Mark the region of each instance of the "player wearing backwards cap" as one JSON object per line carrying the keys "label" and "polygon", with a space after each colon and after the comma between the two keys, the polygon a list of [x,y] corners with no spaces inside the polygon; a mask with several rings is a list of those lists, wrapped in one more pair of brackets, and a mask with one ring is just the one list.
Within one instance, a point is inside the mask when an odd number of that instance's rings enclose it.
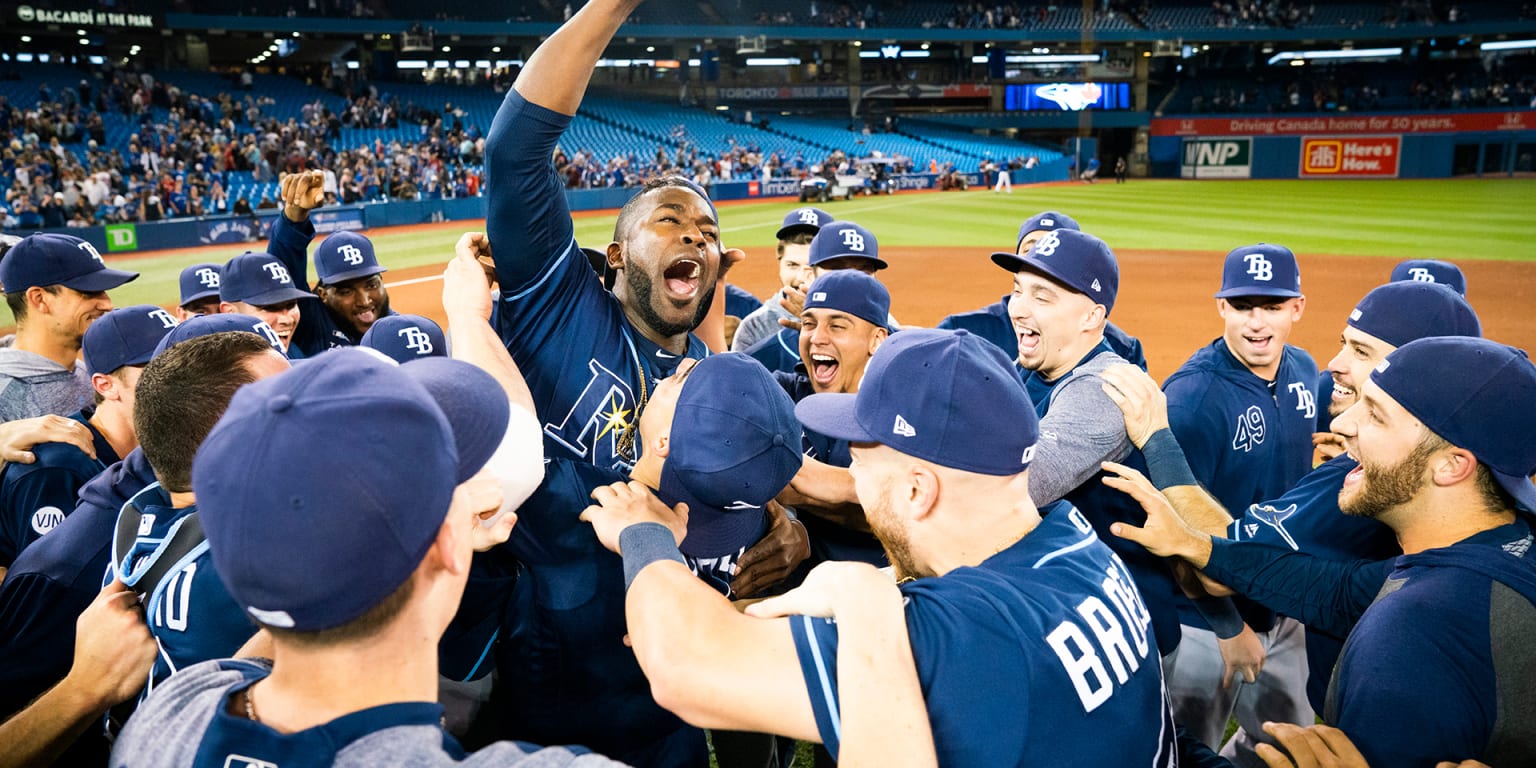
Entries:
{"label": "player wearing backwards cap", "polygon": [[300,317],[294,332],[294,342],[300,353],[293,357],[310,357],[330,348],[356,345],[374,322],[393,313],[381,274],[388,270],[379,264],[373,244],[365,235],[349,231],[332,232],[315,250],[314,258],[317,281],[312,295],[308,293],[308,246],[315,234],[310,212],[324,203],[324,172],[312,171],[285,175],[280,181],[284,212],[274,220],[269,252],[280,259],[306,295],[300,302]]}
{"label": "player wearing backwards cap", "polygon": [[[1193,485],[1187,465],[1168,427],[1166,405],[1154,382],[1144,374],[1123,367],[1105,371],[1106,390],[1126,413],[1127,430],[1148,458],[1150,479],[1167,493],[1186,520],[1200,530],[1237,541],[1255,541],[1336,560],[1391,558],[1401,553],[1393,533],[1379,522],[1339,512],[1338,493],[1345,476],[1359,464],[1344,454],[1317,467],[1281,497],[1229,512],[1206,492]],[[1338,415],[1358,401],[1360,385],[1387,354],[1412,340],[1434,336],[1479,336],[1480,324],[1470,305],[1444,286],[1415,283],[1391,283],[1372,290],[1352,310],[1342,333],[1340,351],[1328,364],[1335,381],[1328,409]],[[1259,677],[1260,686],[1276,676],[1294,687],[1305,673],[1308,700],[1315,711],[1323,709],[1326,686],[1343,641],[1309,626],[1305,634],[1306,667],[1301,666],[1293,648],[1272,648],[1265,666],[1272,674]],[[1263,714],[1244,706],[1237,709],[1241,726],[1224,751],[1250,765],[1259,764],[1253,752]],[[1230,703],[1239,691],[1223,689],[1216,698]],[[1263,698],[1267,691],[1262,687],[1241,696]]]}
{"label": "player wearing backwards cap", "polygon": [[[834,271],[853,270],[872,275],[888,266],[887,262],[879,258],[877,239],[871,231],[851,221],[836,221],[823,226],[811,241],[808,261],[812,280]],[[784,327],[776,334],[760,340],[745,352],[771,370],[789,373],[800,363],[800,332],[798,328]],[[893,317],[888,317],[886,323],[889,328],[899,327]]]}
{"label": "player wearing backwards cap", "polygon": [[181,271],[179,279],[180,297],[179,305],[172,310],[178,321],[185,321],[195,316],[219,313],[220,307],[221,264],[202,263],[189,266]]}
{"label": "player wearing backwards cap", "polygon": [[1528,683],[1536,655],[1527,639],[1536,619],[1536,567],[1531,562],[1532,514],[1536,509],[1536,444],[1526,438],[1536,427],[1536,411],[1509,405],[1536,400],[1536,369],[1522,351],[1473,337],[1438,337],[1413,340],[1391,352],[1360,385],[1359,401],[1334,420],[1359,465],[1345,476],[1337,499],[1344,514],[1374,518],[1394,531],[1404,554],[1392,560],[1337,562],[1260,544],[1228,541],[1187,527],[1146,479],[1131,473],[1113,483],[1137,497],[1149,511],[1146,528],[1116,530],[1159,552],[1184,558],[1212,578],[1274,609],[1300,618],[1308,625],[1347,639],[1328,690],[1323,720],[1345,732],[1372,766],[1434,766],[1438,761],[1474,758],[1490,765],[1527,765],[1536,753],[1533,719],[1518,713],[1536,712],[1536,694]]}
{"label": "player wearing backwards cap", "polygon": [[[1301,319],[1305,305],[1295,254],[1281,245],[1260,244],[1233,249],[1226,257],[1216,305],[1225,325],[1223,335],[1197,352],[1164,382],[1172,433],[1184,449],[1195,477],[1226,509],[1237,510],[1284,495],[1311,467],[1312,435],[1318,410],[1315,394],[1317,367],[1305,350],[1286,344],[1294,324]],[[1311,713],[1304,700],[1302,631],[1293,619],[1274,620],[1246,605],[1244,619],[1256,635],[1245,629],[1233,636],[1228,628],[1211,626],[1187,606],[1180,606],[1184,641],[1166,666],[1176,719],[1212,748],[1218,747],[1234,701],[1221,692],[1239,693],[1231,686],[1233,650],[1240,651],[1241,678],[1260,686],[1259,696],[1235,696],[1240,720],[1254,725],[1267,720],[1296,723],[1311,722]]]}
{"label": "player wearing backwards cap", "polygon": [[[15,663],[0,666],[0,711],[13,712],[63,677],[70,664],[69,651],[75,639],[76,620],[101,590],[102,575],[111,566],[110,550],[119,510],[137,494],[156,480],[141,446],[82,487],[79,505],[49,534],[23,550],[0,587],[0,651]],[[272,349],[282,354],[275,334],[264,323],[243,315],[224,314],[198,317],[176,326],[156,347],[157,356],[172,344],[214,333],[234,331],[258,334]],[[100,728],[92,728],[80,737],[70,755],[100,763],[109,748]]]}
{"label": "player wearing backwards cap", "polygon": [[[1173,726],[1163,699],[1157,647],[1139,591],[1123,565],[1078,511],[1065,503],[1042,518],[1028,493],[1038,427],[1032,405],[1007,359],[992,345],[967,333],[917,329],[894,335],[874,356],[859,394],[817,394],[795,409],[808,428],[852,442],[852,472],[872,527],[890,553],[906,604],[906,623],[941,765],[949,766],[1082,764],[1172,765]],[[583,512],[607,547],[622,553],[630,583],[627,599],[630,639],[659,701],[695,725],[769,732],[823,742],[834,756],[840,755],[841,694],[850,693],[832,667],[839,662],[842,635],[858,628],[804,616],[764,620],[742,615],[691,577],[677,550],[685,516],[620,484],[593,492],[597,504]],[[873,574],[872,566],[839,562],[820,567]],[[771,605],[747,609],[756,616],[781,613]]]}
{"label": "player wearing backwards cap", "polygon": [[434,356],[445,357],[449,355],[443,331],[438,324],[426,317],[410,314],[393,314],[374,323],[360,341],[360,346],[376,349],[397,362],[402,363],[421,358]]}
{"label": "player wearing backwards cap", "polygon": [[606,0],[588,3],[535,51],[499,109],[487,139],[487,223],[501,296],[493,322],[526,378],[544,425],[548,456],[567,456],[605,468],[627,469],[637,460],[636,423],[659,380],[671,374],[683,358],[702,358],[708,351],[703,340],[692,333],[704,320],[729,264],[744,254],[721,249],[717,212],[700,187],[678,176],[650,181],[621,210],[605,254],[617,278],[611,294],[594,278],[574,237],[562,183],[550,165],[551,152],[575,113],[602,48],[639,2],[635,0]]}
{"label": "player wearing backwards cap", "polygon": [[[943,329],[965,329],[994,343],[1008,355],[1015,355],[1017,351],[1017,336],[1007,312],[1011,293],[1004,295],[998,303],[974,311],[950,315],[941,320],[936,327]],[[1079,224],[1070,217],[1055,211],[1046,211],[1027,219],[1019,228],[1015,254],[1021,256],[1036,242],[1055,229],[1081,230]],[[1129,335],[1112,323],[1106,322],[1105,337],[1113,352],[1146,370],[1146,360],[1139,340]]]}
{"label": "player wearing backwards cap", "polygon": [[113,308],[106,292],[138,277],[137,273],[108,268],[94,246],[84,240],[66,235],[40,233],[28,237],[11,247],[0,261],[0,283],[18,327],[12,347],[0,349],[0,423],[49,414],[68,415],[90,404],[94,392],[84,363],[78,360],[84,334],[91,323]]}
{"label": "player wearing backwards cap", "polygon": [[1015,333],[1015,353],[1041,427],[1042,454],[1030,475],[1030,494],[1037,504],[1049,504],[1064,498],[1080,509],[1126,562],[1148,606],[1161,652],[1170,653],[1178,644],[1179,633],[1174,602],[1178,592],[1166,563],[1137,546],[1127,546],[1107,535],[1108,525],[1115,520],[1140,519],[1143,513],[1121,495],[1106,491],[1096,480],[1103,460],[1142,461],[1125,433],[1123,422],[1099,384],[1099,375],[1108,367],[1127,362],[1110,349],[1103,332],[1118,292],[1119,274],[1114,255],[1104,241],[1082,231],[1059,229],[1046,234],[1021,257],[1009,252],[994,253],[993,262],[1015,274],[1009,310]]}
{"label": "player wearing backwards cap", "polygon": [[810,256],[810,244],[821,227],[835,220],[831,214],[813,207],[796,208],[786,214],[777,233],[776,255],[781,288],[759,308],[743,319],[731,341],[731,351],[744,352],[763,339],[779,333],[786,320],[792,323],[798,319],[798,313],[792,310],[797,302],[803,305],[805,290],[814,277],[808,261]]}
{"label": "player wearing backwards cap", "polygon": [[6,465],[0,473],[0,579],[24,547],[51,531],[74,509],[80,487],[139,445],[133,425],[134,391],[144,364],[148,362],[158,342],[177,324],[169,312],[153,305],[141,305],[111,311],[92,324],[83,338],[84,357],[97,402],[69,416],[86,427],[92,435],[94,456],[66,442],[38,445],[35,463]]}
{"label": "player wearing backwards cap", "polygon": [[160,652],[146,691],[187,664],[230,655],[249,639],[254,630],[213,571],[200,530],[205,517],[200,514],[191,481],[193,455],[238,388],[289,369],[289,362],[263,339],[247,333],[222,333],[174,344],[151,361],[140,380],[134,420],[145,455],[157,480],[129,500],[119,512],[112,553],[113,575],[140,595]]}

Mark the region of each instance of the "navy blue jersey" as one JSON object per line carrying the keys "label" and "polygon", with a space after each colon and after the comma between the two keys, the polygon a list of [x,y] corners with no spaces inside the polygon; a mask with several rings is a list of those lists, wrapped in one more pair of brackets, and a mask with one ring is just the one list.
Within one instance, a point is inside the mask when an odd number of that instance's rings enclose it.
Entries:
{"label": "navy blue jersey", "polygon": [[[1147,608],[1124,563],[1103,543],[1079,511],[1067,507],[1052,514],[1018,542],[978,565],[903,584],[909,636],[941,766],[1089,765],[1174,766],[1174,726],[1166,703],[1159,653]],[[834,758],[840,749],[836,622],[797,616],[789,621],[820,736]]]}
{"label": "navy blue jersey", "polygon": [[[675,765],[707,763],[703,734],[656,704],[632,650],[622,644],[627,632],[622,558],[602,547],[590,525],[579,520],[593,489],[626,479],[613,470],[556,458],[547,462],[544,482],[518,510],[519,520],[506,545],[476,559],[514,559],[523,566],[516,582],[515,608],[509,610],[495,656],[502,680],[515,682],[505,687],[510,711],[498,736],[540,743],[579,744],[626,762]],[[658,744],[675,745],[659,754],[650,753]]]}
{"label": "navy blue jersey", "polygon": [[[214,569],[208,544],[205,539],[183,557],[177,566],[165,575],[144,600],[147,624],[160,649],[145,694],[156,684],[182,668],[200,662],[232,656],[257,631],[254,625],[230,595]],[[156,483],[144,489],[129,502],[143,512],[138,533],[123,563],[114,564],[130,587],[134,576],[147,568],[161,546],[170,540],[181,523],[197,510],[196,506],[172,508],[169,495]]]}
{"label": "navy blue jersey", "polygon": [[[1228,531],[1228,539],[1257,542],[1340,561],[1389,559],[1402,553],[1393,530],[1374,519],[1344,514],[1338,507],[1338,496],[1345,476],[1359,464],[1345,454],[1316,467],[1281,498],[1250,506],[1241,516],[1232,510],[1235,518]],[[1309,674],[1306,692],[1314,711],[1322,712],[1329,676],[1343,647],[1342,639],[1308,626],[1305,637]]]}
{"label": "navy blue jersey", "polygon": [[0,567],[10,567],[23,549],[58,526],[76,506],[78,492],[89,480],[119,459],[106,439],[89,421],[93,408],[70,415],[70,418],[85,425],[92,435],[97,458],[93,459],[76,447],[63,443],[43,443],[34,447],[35,462],[31,464],[6,463],[0,473]]}
{"label": "navy blue jersey", "polygon": [[725,315],[743,318],[762,306],[763,302],[748,291],[733,284],[726,284],[726,300]]}
{"label": "navy blue jersey", "polygon": [[1248,370],[1229,350],[1220,337],[1197,352],[1164,382],[1170,425],[1197,480],[1227,509],[1237,513],[1251,505],[1279,498],[1311,469],[1312,439],[1318,408],[1315,392],[1317,369],[1311,357],[1298,347],[1286,346],[1274,382],[1268,382]]}
{"label": "navy blue jersey", "polygon": [[761,363],[772,372],[793,373],[796,366],[802,363],[799,353],[799,345],[800,335],[799,331],[787,328],[780,328],[776,334],[760,340],[744,352]]}
{"label": "navy blue jersey", "polygon": [[[0,720],[11,716],[64,677],[72,665],[77,618],[98,594],[110,565],[110,546],[118,510],[127,499],[155,480],[152,472],[141,451],[135,448],[125,460],[100,473],[80,491],[80,504],[49,534],[28,547],[12,565],[0,587],[0,659]],[[108,747],[99,728],[88,728],[65,758],[63,764],[100,763]]]}
{"label": "navy blue jersey", "polygon": [[1319,372],[1315,389],[1316,395],[1321,401],[1318,409],[1315,432],[1330,432],[1333,417],[1328,410],[1328,405],[1331,401],[1333,386],[1333,377],[1332,372],[1325,368]]}
{"label": "navy blue jersey", "polygon": [[[358,345],[362,336],[351,323],[338,319],[317,295],[299,300],[300,319],[292,335],[288,355],[292,360],[312,357],[332,348]],[[309,290],[308,273],[308,246],[315,234],[313,223],[308,220],[293,223],[284,215],[277,215],[272,226],[268,252],[279,259],[288,269],[296,287],[301,290]],[[392,309],[386,315],[399,314]]]}
{"label": "navy blue jersey", "polygon": [[[879,567],[887,567],[889,562],[883,546],[873,534],[847,528],[808,512],[797,518],[806,529],[810,540],[811,554],[807,561],[809,567],[828,561],[854,561],[870,563]],[[802,429],[802,451],[804,455],[834,467],[847,468],[852,464],[848,441],[829,437],[809,429]],[[793,373],[773,372],[774,378],[795,403],[815,393],[800,364]]]}
{"label": "navy blue jersey", "polygon": [[[949,330],[964,329],[987,340],[1001,349],[1010,360],[1018,356],[1018,338],[1008,312],[1008,303],[1011,295],[1004,295],[999,302],[977,310],[949,315],[939,322],[935,328]],[[1107,322],[1104,331],[1104,336],[1111,349],[1128,362],[1147,371],[1147,363],[1141,342],[1112,323]]]}
{"label": "navy blue jersey", "polygon": [[616,298],[604,288],[575,241],[564,185],[551,162],[553,148],[572,118],[528,102],[513,88],[497,113],[486,146],[487,229],[492,244],[501,296],[491,319],[524,375],[544,424],[546,456],[566,456],[597,466],[627,471],[638,457],[640,445],[636,437],[638,414],[659,379],[671,374],[682,358],[703,358],[708,352],[702,341],[690,334],[685,355],[670,355],[631,326]]}

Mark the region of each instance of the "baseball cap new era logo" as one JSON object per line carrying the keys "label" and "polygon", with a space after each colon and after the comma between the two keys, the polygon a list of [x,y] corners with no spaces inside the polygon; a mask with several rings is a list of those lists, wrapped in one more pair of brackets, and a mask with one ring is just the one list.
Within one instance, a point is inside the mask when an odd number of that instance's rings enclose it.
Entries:
{"label": "baseball cap new era logo", "polygon": [[893,429],[893,434],[905,437],[913,437],[917,434],[915,429],[902,415],[898,414],[895,418]]}

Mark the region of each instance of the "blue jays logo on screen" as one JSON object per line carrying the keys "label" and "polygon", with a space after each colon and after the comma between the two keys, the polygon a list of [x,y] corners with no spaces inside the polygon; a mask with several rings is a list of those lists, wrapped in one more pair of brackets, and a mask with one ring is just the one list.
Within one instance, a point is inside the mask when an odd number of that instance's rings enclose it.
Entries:
{"label": "blue jays logo on screen", "polygon": [[1263,442],[1265,435],[1265,424],[1262,410],[1257,406],[1251,406],[1239,417],[1232,444],[1233,450],[1241,450],[1248,453],[1254,447]]}
{"label": "blue jays logo on screen", "polygon": [[1064,110],[1079,111],[1098,102],[1102,95],[1102,88],[1097,83],[1057,83],[1038,87],[1037,96],[1055,102]]}
{"label": "blue jays logo on screen", "polygon": [[545,424],[544,434],[585,461],[594,461],[596,448],[603,445],[616,459],[612,468],[626,471],[631,468],[636,458],[633,439],[624,439],[631,431],[637,429],[637,418],[634,395],[629,384],[594,360],[588,360],[591,376],[577,401],[562,420]]}

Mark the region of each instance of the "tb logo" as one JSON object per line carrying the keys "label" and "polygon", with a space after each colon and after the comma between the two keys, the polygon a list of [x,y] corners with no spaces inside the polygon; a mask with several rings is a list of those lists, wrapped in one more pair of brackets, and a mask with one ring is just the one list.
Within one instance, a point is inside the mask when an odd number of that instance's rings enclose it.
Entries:
{"label": "tb logo", "polygon": [[1316,405],[1314,395],[1303,382],[1293,382],[1288,385],[1288,391],[1296,395],[1297,401],[1296,410],[1301,411],[1306,419],[1314,419],[1316,414]]}
{"label": "tb logo", "polygon": [[843,241],[843,245],[853,250],[862,252],[865,251],[865,238],[857,230],[851,229],[844,229],[840,231]]}
{"label": "tb logo", "polygon": [[1409,275],[1413,281],[1431,283],[1437,282],[1431,272],[1427,268],[1419,267],[1413,267],[1408,270]]}
{"label": "tb logo", "polygon": [[292,284],[292,279],[286,267],[278,263],[273,262],[262,264],[263,269],[268,272],[272,279],[285,284]]}
{"label": "tb logo", "polygon": [[164,309],[156,309],[147,313],[147,316],[157,319],[162,323],[163,327],[168,329],[176,327],[178,323],[174,316]]}
{"label": "tb logo", "polygon": [[419,356],[429,355],[434,351],[434,347],[428,334],[417,327],[408,327],[400,330],[397,334],[405,339],[407,349],[412,350]]}
{"label": "tb logo", "polygon": [[219,288],[221,284],[219,271],[213,268],[205,267],[199,269],[194,273],[201,285],[208,288]]}
{"label": "tb logo", "polygon": [[81,242],[78,246],[80,249],[86,252],[96,261],[104,264],[103,258],[94,246],[88,242]]}
{"label": "tb logo", "polygon": [[1247,266],[1247,273],[1257,280],[1266,282],[1273,279],[1273,264],[1263,254],[1251,253],[1244,256]]}
{"label": "tb logo", "polygon": [[346,264],[356,266],[363,263],[363,253],[360,248],[349,244],[338,247],[338,252]]}
{"label": "tb logo", "polygon": [[1045,236],[1033,246],[1032,252],[1037,255],[1047,257],[1052,256],[1061,243],[1059,236],[1053,231]]}
{"label": "tb logo", "polygon": [[264,337],[273,347],[279,351],[284,351],[280,338],[270,326],[264,321],[257,321],[252,328],[252,331]]}
{"label": "tb logo", "polygon": [[814,209],[807,208],[801,209],[797,212],[800,223],[811,225],[818,225],[819,219]]}
{"label": "tb logo", "polygon": [[1265,424],[1262,410],[1257,405],[1249,407],[1238,419],[1232,446],[1234,451],[1239,450],[1249,452],[1254,447],[1262,443],[1265,437]]}

